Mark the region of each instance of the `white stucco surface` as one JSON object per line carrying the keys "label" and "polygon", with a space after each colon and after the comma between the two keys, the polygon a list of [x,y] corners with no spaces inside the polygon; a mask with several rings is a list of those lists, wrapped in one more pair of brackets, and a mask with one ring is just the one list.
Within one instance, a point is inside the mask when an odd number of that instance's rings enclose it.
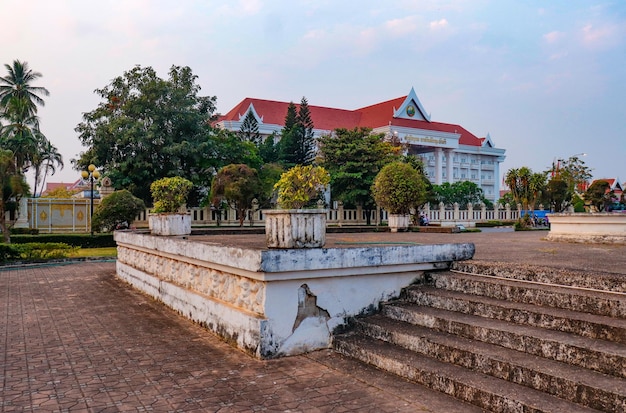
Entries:
{"label": "white stucco surface", "polygon": [[[473,244],[413,245],[381,247],[275,250],[246,249],[229,247],[177,237],[160,237],[130,232],[116,232],[115,237],[118,244],[118,276],[186,316],[200,323],[243,350],[260,358],[294,354],[329,346],[331,330],[345,323],[348,318],[377,308],[380,302],[398,296],[402,288],[422,277],[424,270],[447,268],[452,261],[472,258],[474,251]],[[307,308],[303,308],[302,290],[310,291]]]}
{"label": "white stucco surface", "polygon": [[548,214],[548,218],[550,222],[550,231],[547,237],[547,240],[594,243],[617,243],[622,244],[626,243],[626,214],[620,213],[561,213],[559,214]]}

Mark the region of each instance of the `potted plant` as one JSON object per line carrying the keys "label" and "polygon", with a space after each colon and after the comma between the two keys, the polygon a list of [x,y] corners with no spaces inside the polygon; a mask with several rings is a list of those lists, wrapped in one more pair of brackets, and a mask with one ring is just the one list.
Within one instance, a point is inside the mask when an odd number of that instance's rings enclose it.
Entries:
{"label": "potted plant", "polygon": [[391,232],[407,229],[410,221],[410,210],[415,207],[424,202],[426,193],[423,180],[419,172],[410,165],[403,162],[392,162],[381,169],[374,181],[372,188],[373,196],[377,204],[388,212],[389,216],[388,222]]}
{"label": "potted plant", "polygon": [[283,173],[273,189],[277,192],[277,202],[279,209],[264,211],[267,245],[271,248],[316,248],[321,247],[325,244],[326,222],[326,210],[322,208],[303,209],[327,187],[330,181],[330,177],[328,173],[323,167],[310,165],[306,166],[298,165]]}
{"label": "potted plant", "polygon": [[188,194],[193,185],[191,181],[181,177],[167,177],[155,181],[151,184],[150,189],[154,203],[152,213],[148,216],[150,230],[153,235],[187,235],[191,233],[191,215],[186,212],[185,206]]}

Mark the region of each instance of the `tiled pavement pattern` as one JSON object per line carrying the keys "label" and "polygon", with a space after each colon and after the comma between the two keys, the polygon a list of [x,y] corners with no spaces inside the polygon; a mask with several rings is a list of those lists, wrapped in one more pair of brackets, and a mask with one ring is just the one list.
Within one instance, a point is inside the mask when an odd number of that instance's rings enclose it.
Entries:
{"label": "tiled pavement pattern", "polygon": [[475,408],[327,351],[316,352],[309,355],[266,361],[255,360],[222,342],[210,333],[116,279],[113,262],[94,262],[0,270],[0,412],[225,412],[478,412]]}

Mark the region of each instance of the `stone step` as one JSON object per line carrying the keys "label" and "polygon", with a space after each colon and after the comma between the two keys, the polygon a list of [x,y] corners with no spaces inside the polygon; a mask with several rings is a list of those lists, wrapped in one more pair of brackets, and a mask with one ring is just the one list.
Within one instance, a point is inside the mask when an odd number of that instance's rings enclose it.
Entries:
{"label": "stone step", "polygon": [[548,285],[532,282],[493,277],[483,275],[444,271],[428,274],[434,286],[441,289],[462,292],[469,294],[484,296],[507,301],[512,301],[540,306],[559,308],[616,318],[626,319],[626,294],[556,285]]}
{"label": "stone step", "polygon": [[626,411],[626,380],[578,367],[490,344],[436,331],[378,315],[356,320],[355,330],[361,334],[399,346],[411,351],[445,362],[453,363],[462,367],[539,390],[582,405],[608,412]]}
{"label": "stone step", "polygon": [[333,337],[333,346],[337,351],[436,390],[440,391],[488,410],[505,413],[556,413],[597,412],[598,410],[576,404],[524,386],[481,373],[472,371],[450,363],[445,363],[387,342],[383,342],[367,336],[352,333]]}
{"label": "stone step", "polygon": [[482,296],[466,294],[461,292],[445,290],[423,285],[407,287],[404,291],[404,299],[415,304],[484,317],[492,318],[519,324],[523,324],[580,335],[585,337],[611,341],[626,344],[626,322],[622,319],[615,318],[574,311],[501,300]]}
{"label": "stone step", "polygon": [[476,274],[480,274],[505,278],[536,282],[540,283],[585,288],[626,294],[626,278],[623,274],[603,273],[597,273],[586,271],[575,271],[564,269],[537,266],[521,264],[514,264],[471,260],[469,261],[457,261],[452,263],[451,268],[456,271]]}
{"label": "stone step", "polygon": [[410,303],[394,302],[382,306],[382,315],[398,320],[475,340],[493,344],[550,359],[594,370],[621,378],[626,378],[626,348],[623,344],[587,338],[558,331],[548,330],[530,326],[512,324],[504,321],[486,318],[439,309],[421,306]]}

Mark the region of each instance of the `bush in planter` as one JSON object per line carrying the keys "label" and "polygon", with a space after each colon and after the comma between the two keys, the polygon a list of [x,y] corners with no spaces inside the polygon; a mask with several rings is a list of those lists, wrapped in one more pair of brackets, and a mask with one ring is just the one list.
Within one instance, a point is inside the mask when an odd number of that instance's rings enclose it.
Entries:
{"label": "bush in planter", "polygon": [[309,166],[297,165],[282,174],[281,177],[274,187],[278,194],[277,202],[280,209],[300,209],[307,205],[310,201],[319,195],[327,186],[330,182],[330,176],[326,169],[320,166],[307,165]]}
{"label": "bush in planter", "polygon": [[193,185],[191,181],[181,177],[167,177],[155,181],[150,185],[150,189],[154,203],[152,213],[160,213],[173,214],[178,212],[185,204],[189,193]]}
{"label": "bush in planter", "polygon": [[425,202],[426,196],[426,189],[422,178],[419,172],[410,165],[403,162],[393,162],[383,167],[376,177],[372,189],[373,197],[378,205],[390,214],[395,214],[404,215],[409,214],[411,209],[416,207]]}
{"label": "bush in planter", "polygon": [[116,191],[104,198],[95,211],[92,221],[92,229],[99,232],[105,230],[109,231],[124,227],[129,227],[138,214],[145,210],[145,205],[142,200],[134,196],[127,190]]}

